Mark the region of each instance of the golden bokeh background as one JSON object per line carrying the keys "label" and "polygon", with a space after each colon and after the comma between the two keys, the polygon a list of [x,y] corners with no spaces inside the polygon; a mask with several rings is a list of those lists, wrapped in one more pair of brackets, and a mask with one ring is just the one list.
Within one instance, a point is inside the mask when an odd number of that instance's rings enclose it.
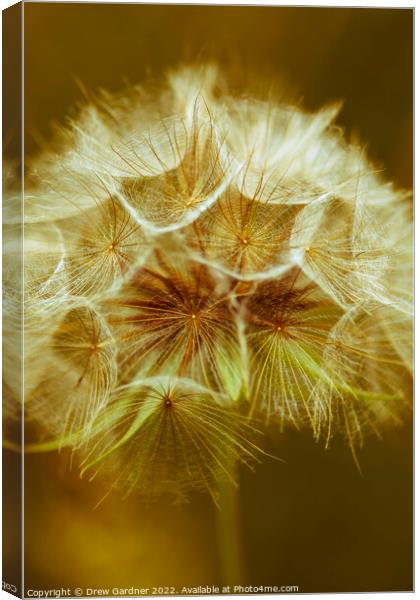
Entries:
{"label": "golden bokeh background", "polygon": [[[407,188],[412,186],[412,36],[413,14],[411,10],[375,9],[75,4],[27,3],[25,9],[25,156],[34,156],[51,135],[53,121],[61,122],[83,97],[77,79],[92,91],[100,87],[117,91],[127,82],[138,83],[148,76],[160,77],[165,70],[184,60],[216,57],[230,74],[234,89],[245,91],[248,79],[256,89],[270,86],[280,94],[286,90],[306,108],[314,110],[333,100],[345,101],[338,123],[363,141],[371,158],[384,169],[386,177]],[[241,585],[298,585],[301,592],[399,591],[412,589],[412,434],[410,424],[384,433],[383,439],[369,438],[359,456],[363,474],[359,474],[349,450],[341,439],[334,442],[328,452],[314,442],[309,432],[288,431],[281,434],[273,428],[267,433],[265,448],[286,462],[265,459],[255,473],[241,472],[238,506],[243,570]],[[217,513],[210,499],[196,494],[186,506],[174,506],[164,501],[148,506],[134,495],[125,500],[113,494],[94,510],[96,502],[104,492],[98,483],[79,479],[76,469],[69,470],[69,456],[62,454],[27,455],[25,466],[25,576],[27,588],[184,586],[220,584],[223,579],[223,559],[217,532]]]}

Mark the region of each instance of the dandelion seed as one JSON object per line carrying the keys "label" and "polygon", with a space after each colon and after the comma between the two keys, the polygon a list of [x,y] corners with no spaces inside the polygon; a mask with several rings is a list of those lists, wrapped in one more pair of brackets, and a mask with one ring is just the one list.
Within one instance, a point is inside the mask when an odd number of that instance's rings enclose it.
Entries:
{"label": "dandelion seed", "polygon": [[324,362],[329,376],[319,380],[311,399],[313,407],[316,437],[324,435],[327,444],[332,436],[337,433],[343,433],[354,453],[361,446],[366,433],[379,433],[386,422],[401,423],[401,414],[408,408],[409,378],[403,362],[389,342],[383,326],[390,325],[390,316],[389,307],[368,305],[354,307],[345,313],[331,330],[324,349]]}
{"label": "dandelion seed", "polygon": [[[63,239],[57,226],[52,223],[38,223],[25,225],[23,245],[20,226],[9,225],[3,227],[3,254],[4,258],[3,279],[3,305],[6,316],[3,326],[3,337],[6,350],[4,354],[4,367],[7,374],[7,384],[10,392],[21,409],[22,385],[25,397],[42,378],[44,365],[42,353],[52,334],[51,329],[62,315],[64,308],[59,306],[65,293],[66,280],[62,269],[64,250]],[[33,368],[26,370],[23,382],[21,371],[22,360]],[[22,322],[24,322],[24,337],[22,340]],[[26,268],[22,274],[23,263]],[[22,280],[24,274],[24,285]]]}
{"label": "dandelion seed", "polygon": [[[213,110],[217,110],[217,105],[215,102],[215,90],[222,83],[222,79],[220,71],[216,64],[206,64],[201,66],[191,67],[185,66],[174,71],[170,71],[167,75],[168,82],[174,97],[173,103],[175,109],[178,114],[184,114],[191,122],[194,118],[194,114],[197,108],[204,111],[206,106],[211,106]],[[197,99],[201,100],[197,107]]]}
{"label": "dandelion seed", "polygon": [[184,115],[178,114],[171,102],[162,101],[152,97],[139,86],[126,90],[122,95],[112,95],[103,91],[94,99],[94,103],[83,108],[77,119],[70,121],[68,128],[62,130],[61,134],[68,148],[64,158],[66,166],[74,172],[82,174],[95,172],[106,178],[153,176],[177,167],[186,149],[185,127],[183,121]]}
{"label": "dandelion seed", "polygon": [[114,285],[118,285],[135,268],[139,268],[146,260],[153,248],[153,243],[124,209],[114,197],[110,196],[96,207],[82,216],[61,223],[66,248],[65,267],[68,278],[68,289],[70,294],[90,297],[101,294],[104,290],[110,290]]}
{"label": "dandelion seed", "polygon": [[[48,344],[43,350],[43,376],[38,385],[28,396],[26,400],[29,412],[46,427],[50,434],[58,439],[72,437],[74,446],[87,437],[93,420],[108,402],[109,395],[116,382],[116,348],[108,327],[100,313],[90,303],[78,301],[75,306],[69,309],[54,332]],[[30,371],[31,365],[26,368]]]}
{"label": "dandelion seed", "polygon": [[[207,209],[215,203],[234,175],[234,169],[222,141],[219,137],[210,113],[201,114],[196,107],[191,124],[184,122],[184,136],[186,140],[186,148],[180,157],[177,166],[171,169],[164,169],[162,173],[153,177],[126,178],[122,182],[122,187],[118,195],[119,199],[136,221],[149,231],[157,234],[176,230],[192,222]],[[173,142],[174,151],[178,151],[178,143],[176,137]]]}
{"label": "dandelion seed", "polygon": [[300,204],[308,202],[331,189],[323,180],[320,176],[338,170],[341,156],[337,143],[326,131],[338,112],[339,105],[328,107],[314,115],[306,114],[290,106],[276,106],[269,103],[247,100],[227,99],[227,135],[226,140],[233,154],[246,168],[242,169],[238,177],[238,187],[243,193],[251,198],[257,196],[264,202]]}
{"label": "dandelion seed", "polygon": [[105,309],[121,346],[121,372],[125,378],[130,372],[148,376],[163,373],[174,376],[192,378],[211,388],[224,391],[234,399],[239,395],[243,379],[237,325],[230,301],[230,289],[233,285],[228,281],[216,281],[208,267],[176,256],[158,252],[147,268],[139,270],[123,288],[106,302]]}
{"label": "dandelion seed", "polygon": [[314,202],[304,207],[297,217],[289,239],[292,259],[305,273],[310,278],[317,283],[340,305],[345,307],[355,303],[372,300],[387,302],[384,277],[388,264],[388,253],[385,245],[365,211],[358,215],[356,206],[351,206],[337,200],[331,201],[327,199]]}
{"label": "dandelion seed", "polygon": [[256,432],[240,415],[224,408],[226,402],[223,397],[189,379],[181,378],[156,377],[142,380],[136,380],[116,390],[111,405],[94,426],[95,435],[83,463],[83,472],[87,471],[90,475],[104,472],[112,481],[112,488],[122,488],[127,494],[135,490],[152,499],[163,493],[177,497],[189,489],[207,490],[217,502],[216,484],[222,480],[235,482],[235,474],[232,465],[239,461],[250,466],[255,462],[260,451],[249,439],[254,437]]}
{"label": "dandelion seed", "polygon": [[275,207],[263,202],[258,198],[248,198],[230,186],[216,203],[201,216],[185,234],[197,260],[203,260],[215,268],[219,268],[227,274],[242,280],[255,280],[269,277],[273,277],[274,273],[280,274],[291,267],[285,258],[288,241],[295,217],[299,209],[289,206]]}
{"label": "dandelion seed", "polygon": [[58,222],[63,219],[80,215],[86,210],[94,208],[109,196],[108,190],[96,173],[92,171],[86,171],[81,174],[68,168],[65,161],[61,156],[47,155],[39,158],[37,162],[31,165],[31,178],[25,188],[25,204],[24,215],[25,223],[52,222]]}
{"label": "dandelion seed", "polygon": [[250,368],[251,382],[250,387],[251,413],[258,411],[280,422],[282,426],[290,422],[298,427],[308,422],[312,423],[312,416],[309,404],[313,391],[319,380],[327,376],[324,366],[324,347],[331,328],[340,316],[340,309],[325,298],[320,300],[317,288],[300,277],[296,270],[281,280],[273,280],[260,283],[254,292],[245,298],[247,314],[247,325],[245,330],[250,352]]}
{"label": "dandelion seed", "polygon": [[414,278],[413,250],[414,246],[414,238],[412,204],[411,196],[405,194],[394,198],[394,202],[388,202],[386,206],[374,210],[381,223],[381,237],[384,241],[389,261],[388,268],[384,275],[384,286],[391,305],[397,308],[407,316],[407,328],[411,328],[413,312]]}

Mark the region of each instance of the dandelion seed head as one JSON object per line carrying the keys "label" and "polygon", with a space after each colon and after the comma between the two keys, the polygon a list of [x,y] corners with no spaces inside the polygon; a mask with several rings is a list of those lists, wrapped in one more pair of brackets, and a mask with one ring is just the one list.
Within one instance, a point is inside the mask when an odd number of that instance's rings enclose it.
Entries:
{"label": "dandelion seed head", "polygon": [[401,422],[409,408],[412,361],[412,195],[386,181],[358,142],[349,143],[335,123],[341,105],[333,103],[313,113],[277,100],[233,96],[217,65],[187,66],[168,72],[160,85],[129,86],[119,94],[99,92],[59,131],[57,141],[29,163],[25,185],[24,292],[21,285],[21,218],[15,168],[9,167],[4,204],[5,386],[9,418],[19,411],[22,307],[25,327],[25,411],[57,447],[70,446],[90,479],[106,480],[111,488],[152,498],[165,494],[182,499],[192,490],[207,490],[216,502],[218,481],[236,481],[234,463],[252,466],[258,454],[250,417],[284,427],[309,428],[326,446],[335,435],[343,435],[355,456],[365,436]]}

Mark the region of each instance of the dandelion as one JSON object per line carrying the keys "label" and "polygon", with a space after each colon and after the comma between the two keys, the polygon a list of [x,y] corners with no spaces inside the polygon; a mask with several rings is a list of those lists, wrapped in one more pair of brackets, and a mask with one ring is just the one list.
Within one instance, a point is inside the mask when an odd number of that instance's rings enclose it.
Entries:
{"label": "dandelion", "polygon": [[18,190],[10,167],[5,202],[5,382],[7,414],[12,420],[19,408],[21,320],[24,316],[25,415],[37,424],[39,441],[49,440],[49,448],[70,447],[88,480],[107,481],[110,488],[155,499],[164,493],[180,500],[196,489],[208,491],[216,503],[223,482],[238,484],[241,465],[252,466],[261,452],[254,444],[254,420],[275,424],[279,432],[290,426],[309,430],[327,446],[335,435],[344,435],[357,464],[364,437],[402,422],[409,406],[412,359],[412,231],[411,194],[386,182],[358,143],[349,143],[335,122],[340,106],[334,103],[313,114],[283,102],[232,96],[217,67],[203,65],[170,71],[162,84],[130,87],[119,94],[86,93],[87,103],[58,133],[56,141],[29,164],[25,185],[24,294],[21,283],[22,253]]}

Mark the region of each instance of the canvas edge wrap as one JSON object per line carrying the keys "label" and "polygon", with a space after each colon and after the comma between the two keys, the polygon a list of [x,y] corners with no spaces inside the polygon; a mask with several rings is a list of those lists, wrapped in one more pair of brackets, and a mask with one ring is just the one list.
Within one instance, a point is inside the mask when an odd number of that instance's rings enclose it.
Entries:
{"label": "canvas edge wrap", "polygon": [[[13,208],[19,221],[16,234],[21,241],[17,264],[19,273],[20,287],[19,291],[20,303],[19,313],[21,325],[21,334],[18,342],[20,347],[13,349],[14,354],[20,358],[20,388],[22,393],[23,369],[23,282],[22,278],[23,250],[22,238],[23,228],[23,205],[21,200],[23,192],[22,173],[23,157],[22,136],[22,79],[23,3],[18,3],[2,11],[3,53],[2,67],[3,71],[3,116],[2,120],[3,132],[3,199],[6,187],[6,165],[12,162],[20,176],[18,180],[18,200]],[[3,491],[3,516],[2,541],[3,545],[2,574],[2,589],[15,596],[23,597],[23,529],[22,525],[23,511],[23,452],[9,449],[3,445],[2,463]],[[3,417],[3,440],[12,440],[20,451],[22,447],[22,414],[18,414],[17,419],[11,422]],[[3,221],[3,273],[7,268],[7,258],[4,253],[6,225]],[[3,369],[5,364],[5,358],[11,350],[3,337]],[[7,323],[6,311],[3,305],[3,328]],[[6,398],[5,389],[3,384],[3,416]],[[8,291],[3,286],[3,299]]]}

